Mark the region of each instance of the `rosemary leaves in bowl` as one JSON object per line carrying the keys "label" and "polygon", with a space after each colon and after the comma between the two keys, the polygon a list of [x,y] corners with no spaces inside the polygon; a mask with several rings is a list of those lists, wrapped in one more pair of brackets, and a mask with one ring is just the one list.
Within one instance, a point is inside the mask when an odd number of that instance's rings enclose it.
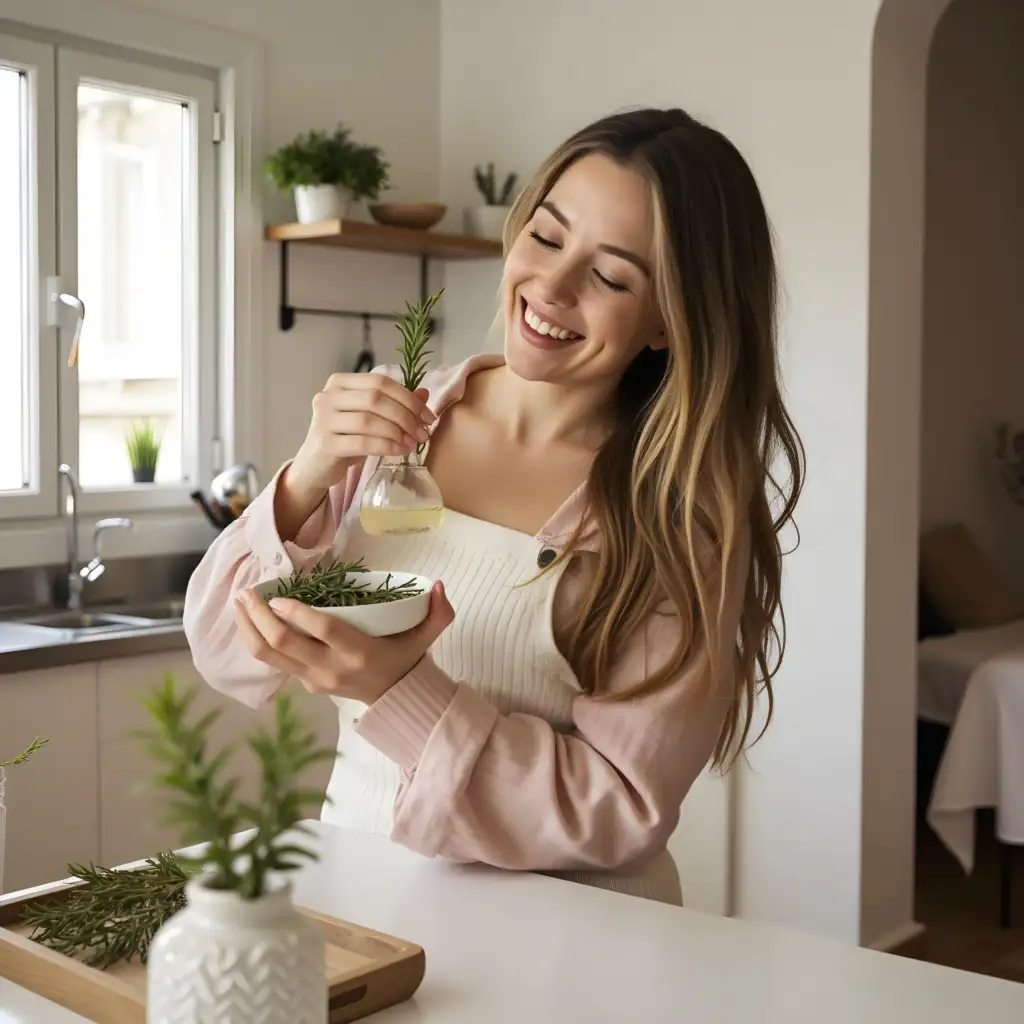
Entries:
{"label": "rosemary leaves in bowl", "polygon": [[267,602],[276,597],[293,599],[341,620],[364,634],[377,637],[393,635],[411,629],[423,621],[429,610],[430,591],[434,581],[414,574],[399,572],[370,571],[361,560],[354,562],[318,563],[310,568],[296,571],[289,576],[270,580],[252,589]]}

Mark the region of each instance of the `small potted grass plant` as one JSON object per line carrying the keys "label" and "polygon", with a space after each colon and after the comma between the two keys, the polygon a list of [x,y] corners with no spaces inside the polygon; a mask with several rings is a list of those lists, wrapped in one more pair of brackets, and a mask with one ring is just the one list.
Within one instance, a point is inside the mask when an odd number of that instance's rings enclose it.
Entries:
{"label": "small potted grass plant", "polygon": [[146,422],[133,423],[125,438],[126,449],[131,466],[134,483],[152,483],[155,479],[161,444],[151,424]]}
{"label": "small potted grass plant", "polygon": [[267,175],[280,192],[293,192],[298,221],[304,223],[344,218],[351,203],[364,199],[376,200],[389,184],[389,165],[378,147],[358,143],[352,140],[350,129],[340,124],[332,134],[316,129],[300,135],[268,156],[264,165]]}
{"label": "small potted grass plant", "polygon": [[509,173],[500,185],[492,162],[483,167],[478,166],[474,168],[474,181],[476,188],[483,200],[483,204],[466,209],[466,233],[472,236],[501,240],[518,178],[517,174]]}

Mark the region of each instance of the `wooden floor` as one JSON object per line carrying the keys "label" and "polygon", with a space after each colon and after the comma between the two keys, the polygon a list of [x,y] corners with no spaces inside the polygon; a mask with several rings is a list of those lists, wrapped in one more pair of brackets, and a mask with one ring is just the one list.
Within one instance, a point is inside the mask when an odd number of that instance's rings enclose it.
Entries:
{"label": "wooden floor", "polygon": [[997,847],[993,837],[992,814],[981,814],[978,826],[977,865],[969,877],[924,822],[918,824],[916,919],[927,927],[923,953],[916,954],[922,959],[947,966],[1024,983],[1024,848],[1018,850],[1015,860],[1013,926],[1008,930],[999,928],[999,872]]}

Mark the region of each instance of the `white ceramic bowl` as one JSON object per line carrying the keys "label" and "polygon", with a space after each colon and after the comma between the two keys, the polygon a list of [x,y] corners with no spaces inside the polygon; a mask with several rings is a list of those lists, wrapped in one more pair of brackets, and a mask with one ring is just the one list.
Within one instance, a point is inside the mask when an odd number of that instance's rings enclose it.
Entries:
{"label": "white ceramic bowl", "polygon": [[[390,576],[392,585],[400,585],[412,579],[414,588],[421,589],[421,594],[379,604],[358,605],[343,607],[314,609],[319,613],[337,618],[366,635],[377,637],[389,636],[409,630],[422,622],[428,614],[431,589],[434,581],[424,577],[402,572],[371,571],[350,574],[360,582],[368,584],[368,589],[377,588]],[[274,579],[252,588],[258,595],[266,599],[277,595],[282,579]]]}

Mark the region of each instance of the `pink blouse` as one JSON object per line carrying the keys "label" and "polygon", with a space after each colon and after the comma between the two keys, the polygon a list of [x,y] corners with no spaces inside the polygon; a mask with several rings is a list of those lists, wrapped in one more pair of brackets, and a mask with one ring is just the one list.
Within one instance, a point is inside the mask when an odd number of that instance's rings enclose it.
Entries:
{"label": "pink blouse", "polygon": [[[572,732],[556,732],[545,719],[522,714],[504,716],[475,690],[442,672],[428,655],[361,716],[358,732],[405,771],[394,810],[392,840],[423,854],[520,870],[613,870],[640,863],[663,850],[678,821],[682,801],[711,756],[733,694],[735,644],[750,554],[746,545],[733,561],[721,627],[722,646],[717,663],[727,669],[710,689],[710,698],[690,703],[692,692],[705,685],[706,663],[699,644],[688,667],[661,692],[628,702],[608,703],[583,694],[574,700]],[[286,677],[252,657],[237,635],[233,600],[241,590],[311,564],[330,549],[343,513],[359,496],[377,461],[370,459],[338,484],[292,542],[281,542],[274,522],[274,493],[283,468],[244,514],[215,540],[191,579],[186,596],[184,627],[198,671],[213,688],[255,708],[269,703]],[[674,609],[665,601],[623,646],[605,685],[610,693],[633,687],[665,663],[675,647],[679,624]],[[477,356],[456,367],[428,373],[429,404],[439,415],[464,395],[466,378],[475,370],[502,362],[499,356]],[[538,549],[564,544],[585,511],[579,491],[554,515],[537,536]],[[565,572],[559,585],[554,614],[559,621],[569,621],[586,585],[581,573]],[[581,550],[597,552],[602,539],[593,524],[584,531]]]}

